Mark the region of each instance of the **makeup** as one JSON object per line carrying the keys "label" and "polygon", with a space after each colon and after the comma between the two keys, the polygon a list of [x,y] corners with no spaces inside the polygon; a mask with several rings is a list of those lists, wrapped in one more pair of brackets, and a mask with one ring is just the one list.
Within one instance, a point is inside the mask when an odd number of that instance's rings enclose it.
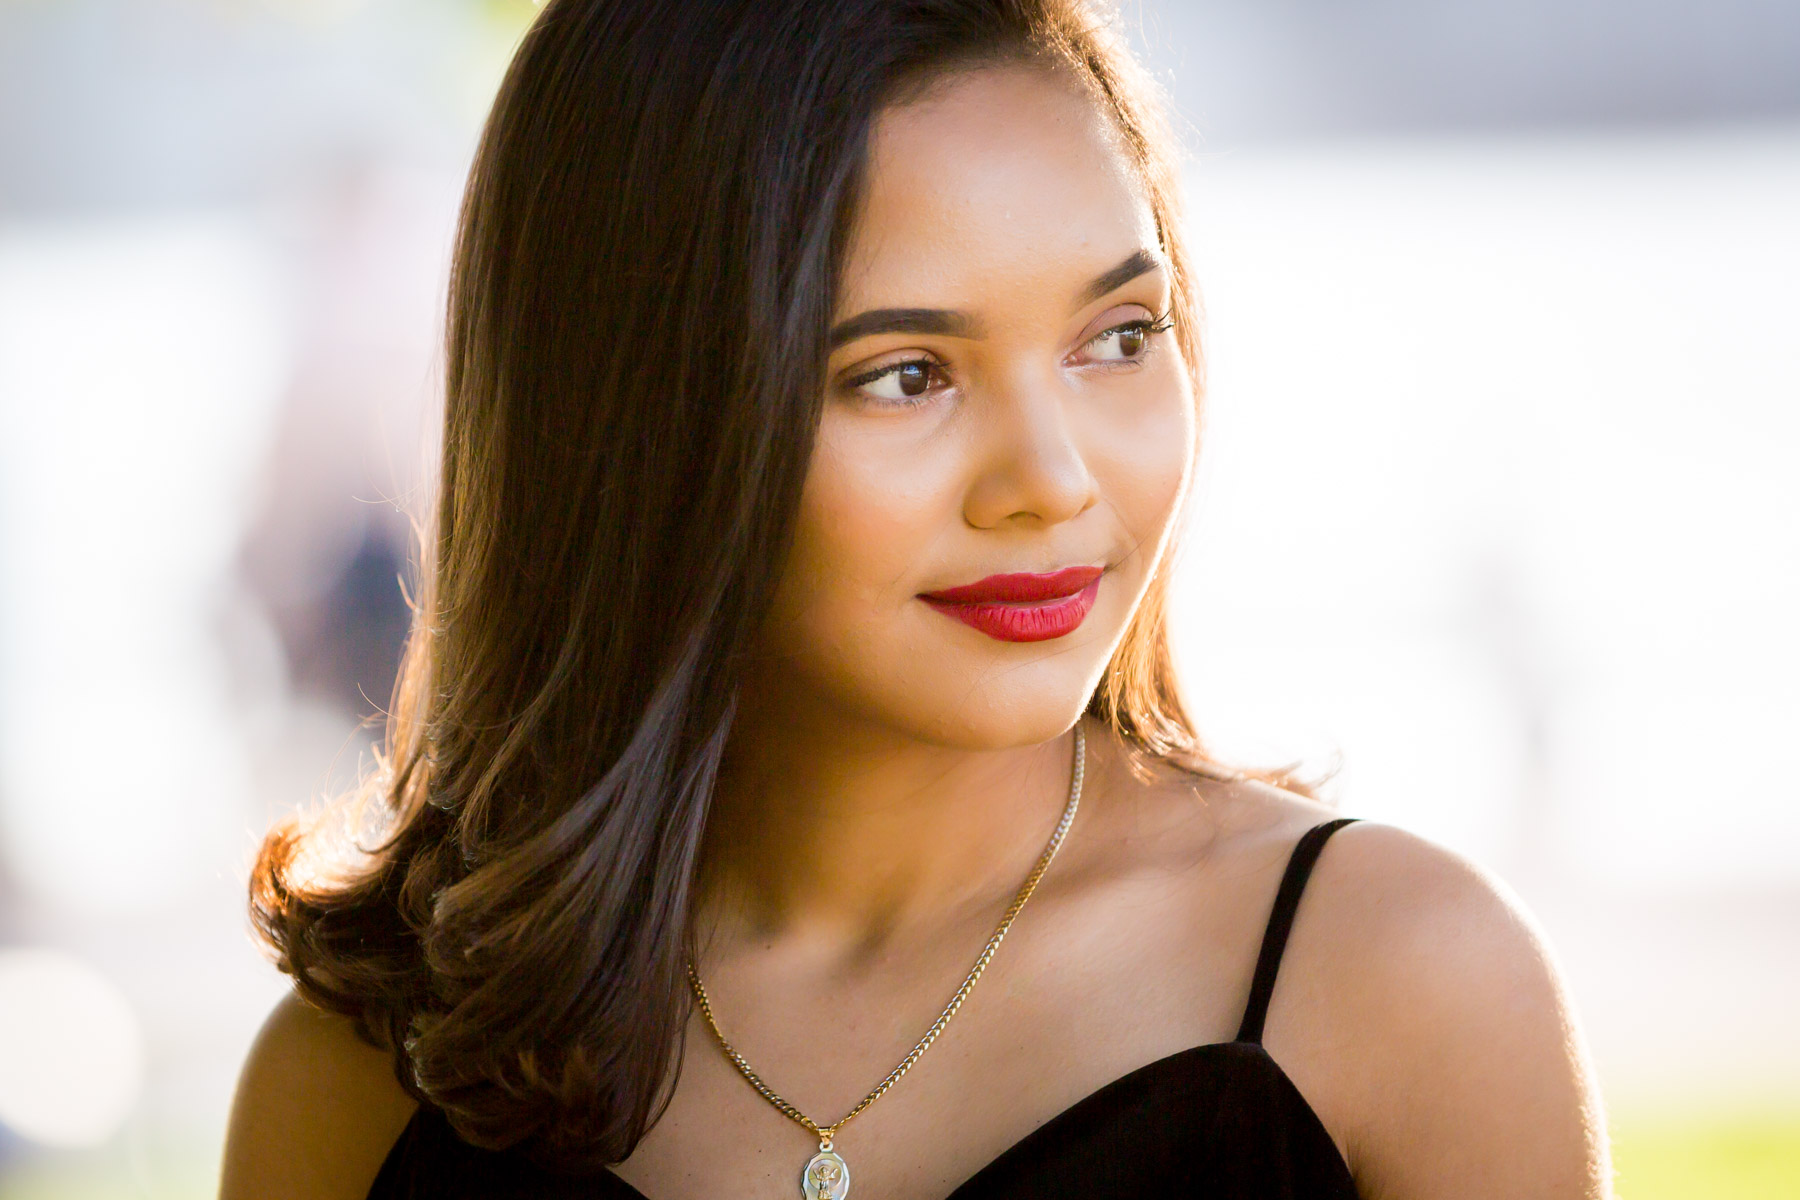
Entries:
{"label": "makeup", "polygon": [[968,585],[922,594],[918,597],[936,610],[1000,641],[1033,642],[1063,637],[1077,629],[1095,604],[1103,567],[1077,566],[1041,574],[1025,573],[995,574]]}

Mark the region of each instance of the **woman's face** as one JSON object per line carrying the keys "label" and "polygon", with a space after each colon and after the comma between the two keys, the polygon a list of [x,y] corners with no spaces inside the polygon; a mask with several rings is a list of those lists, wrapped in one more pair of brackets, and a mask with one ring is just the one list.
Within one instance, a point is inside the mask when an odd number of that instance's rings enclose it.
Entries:
{"label": "woman's face", "polygon": [[1042,67],[1013,66],[972,69],[940,80],[921,99],[884,111],[874,127],[869,168],[834,319],[823,419],[806,481],[795,542],[762,646],[767,657],[751,693],[959,748],[996,749],[1050,739],[1074,721],[1098,682],[1159,560],[1192,463],[1196,408],[1189,374],[1167,323],[1171,284],[1150,207],[1110,121],[1075,84]]}

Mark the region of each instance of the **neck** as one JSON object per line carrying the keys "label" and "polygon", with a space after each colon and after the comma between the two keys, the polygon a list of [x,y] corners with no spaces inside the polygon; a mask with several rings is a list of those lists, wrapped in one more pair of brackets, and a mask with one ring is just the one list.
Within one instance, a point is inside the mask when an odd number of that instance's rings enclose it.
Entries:
{"label": "neck", "polygon": [[711,933],[762,939],[798,934],[865,951],[875,948],[900,929],[940,919],[1015,892],[1041,854],[1069,798],[1073,733],[1042,743],[1000,750],[970,750],[946,747],[832,713],[808,720],[791,705],[741,704],[709,818],[700,876],[702,913]]}

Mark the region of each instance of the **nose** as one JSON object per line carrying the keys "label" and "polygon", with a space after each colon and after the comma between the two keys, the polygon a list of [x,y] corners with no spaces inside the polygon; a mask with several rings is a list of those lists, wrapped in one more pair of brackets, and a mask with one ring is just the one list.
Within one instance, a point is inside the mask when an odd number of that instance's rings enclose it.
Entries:
{"label": "nose", "polygon": [[964,499],[964,519],[976,529],[994,529],[1008,526],[1049,527],[1077,516],[1098,501],[1096,482],[1082,451],[1074,407],[1082,401],[1057,379],[1040,377],[1017,380],[1009,386],[993,389],[978,403],[982,428],[977,466]]}

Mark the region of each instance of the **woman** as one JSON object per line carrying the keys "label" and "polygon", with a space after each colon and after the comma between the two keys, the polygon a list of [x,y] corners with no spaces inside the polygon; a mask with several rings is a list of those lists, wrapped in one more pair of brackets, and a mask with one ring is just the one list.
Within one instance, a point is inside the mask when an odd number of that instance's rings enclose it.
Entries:
{"label": "woman", "polygon": [[271,833],[253,876],[253,913],[297,991],[274,1012],[244,1068],[225,1161],[225,1197],[845,1197],[1046,1196],[1577,1197],[1608,1191],[1598,1101],[1553,966],[1515,903],[1465,862],[1394,828],[1345,823],[1295,789],[1211,763],[1182,710],[1166,655],[1164,601],[1170,546],[1196,453],[1199,342],[1167,143],[1128,59],[1078,0],[552,0],[522,44],[487,128],[468,191],[452,287],[443,485],[427,578],[361,854],[334,861],[326,827]]}

